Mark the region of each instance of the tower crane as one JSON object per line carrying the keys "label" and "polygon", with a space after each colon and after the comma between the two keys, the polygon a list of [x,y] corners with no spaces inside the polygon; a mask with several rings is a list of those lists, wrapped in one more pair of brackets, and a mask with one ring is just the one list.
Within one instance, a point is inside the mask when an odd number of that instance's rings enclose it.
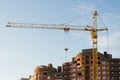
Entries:
{"label": "tower crane", "polygon": [[5,26],[9,27],[24,28],[34,28],[49,29],[64,30],[66,32],[70,31],[68,30],[83,31],[90,31],[91,33],[92,44],[92,48],[93,52],[92,50],[93,58],[93,80],[98,80],[98,34],[97,36],[98,31],[101,31],[108,30],[108,28],[98,28],[97,25],[97,16],[98,14],[96,10],[93,15],[93,26],[88,26],[90,25],[85,26],[73,25],[57,24],[34,24],[26,23],[22,23],[8,22],[9,23]]}

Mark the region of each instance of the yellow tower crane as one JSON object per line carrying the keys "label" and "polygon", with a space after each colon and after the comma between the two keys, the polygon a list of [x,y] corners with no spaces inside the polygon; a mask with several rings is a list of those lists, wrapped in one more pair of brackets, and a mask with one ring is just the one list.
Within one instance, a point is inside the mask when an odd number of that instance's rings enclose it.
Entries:
{"label": "yellow tower crane", "polygon": [[7,27],[11,27],[22,28],[36,28],[47,29],[51,29],[64,30],[66,32],[70,30],[83,31],[90,31],[91,32],[92,44],[92,48],[93,52],[92,50],[93,58],[93,80],[98,80],[98,38],[97,33],[98,31],[109,30],[106,28],[98,28],[97,25],[97,16],[98,14],[96,10],[93,15],[93,21],[94,19],[93,24],[93,26],[87,26],[89,25],[85,26],[81,26],[73,25],[57,24],[34,24],[24,23],[20,23],[8,22]]}

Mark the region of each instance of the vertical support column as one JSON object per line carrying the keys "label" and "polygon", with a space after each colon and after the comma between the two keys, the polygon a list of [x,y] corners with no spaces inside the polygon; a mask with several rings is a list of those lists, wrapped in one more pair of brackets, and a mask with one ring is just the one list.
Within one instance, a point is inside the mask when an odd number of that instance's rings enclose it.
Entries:
{"label": "vertical support column", "polygon": [[93,80],[98,80],[98,44],[97,31],[97,14],[98,16],[97,12],[96,10],[93,16],[94,22],[93,21],[94,28],[95,29],[91,30],[91,37],[93,41],[92,43],[93,47],[93,52],[92,50],[93,56]]}

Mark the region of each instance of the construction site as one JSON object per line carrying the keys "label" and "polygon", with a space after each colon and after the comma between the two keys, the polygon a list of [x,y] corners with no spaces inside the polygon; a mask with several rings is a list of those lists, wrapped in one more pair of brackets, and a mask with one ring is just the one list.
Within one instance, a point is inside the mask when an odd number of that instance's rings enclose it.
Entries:
{"label": "construction site", "polygon": [[[22,23],[8,22],[7,27],[25,28],[35,28],[48,29],[53,30],[51,29],[60,30],[64,30],[65,32],[69,32],[70,30],[79,31],[86,31],[90,32],[92,41],[92,48],[90,49],[84,49],[79,53],[70,60],[72,61],[69,61],[63,62],[62,66],[58,66],[58,68],[54,68],[51,62],[50,64],[49,62],[48,66],[44,65],[37,66],[35,70],[34,69],[34,74],[29,77],[30,78],[24,79],[26,78],[21,78],[21,80],[120,80],[120,58],[112,58],[112,54],[109,53],[105,51],[104,53],[99,52],[98,45],[98,32],[101,31],[106,31],[109,29],[106,27],[102,28],[98,28],[97,18],[98,14],[96,10],[93,14],[93,26],[91,26],[87,25],[82,27],[80,26],[73,25],[57,24],[32,24]],[[66,51],[66,55],[69,49],[67,46],[64,50]]]}

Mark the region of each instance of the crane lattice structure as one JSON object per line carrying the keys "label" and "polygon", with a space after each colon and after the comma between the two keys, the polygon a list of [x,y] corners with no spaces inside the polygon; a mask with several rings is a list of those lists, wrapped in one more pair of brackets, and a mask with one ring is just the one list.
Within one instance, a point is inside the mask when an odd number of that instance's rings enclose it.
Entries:
{"label": "crane lattice structure", "polygon": [[92,44],[92,48],[93,52],[92,50],[93,58],[93,80],[98,80],[98,34],[97,36],[98,31],[109,30],[106,28],[98,28],[97,25],[97,16],[98,14],[96,10],[93,15],[93,21],[94,19],[93,24],[93,26],[87,26],[89,25],[85,26],[73,25],[57,24],[34,24],[24,23],[20,23],[8,22],[7,27],[11,27],[22,28],[34,28],[49,29],[64,30],[66,32],[70,30],[83,31],[90,31],[91,32]]}

